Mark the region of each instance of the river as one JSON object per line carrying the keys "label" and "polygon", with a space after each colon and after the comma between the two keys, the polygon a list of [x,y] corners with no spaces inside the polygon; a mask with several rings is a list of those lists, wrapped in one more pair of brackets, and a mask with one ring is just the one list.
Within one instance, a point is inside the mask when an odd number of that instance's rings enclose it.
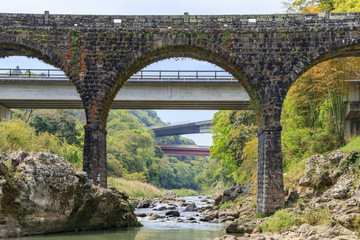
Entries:
{"label": "river", "polygon": [[[199,212],[183,212],[186,207],[176,207],[176,210],[180,212],[180,218],[176,218],[168,219],[164,218],[157,220],[149,220],[149,217],[139,218],[140,222],[144,225],[143,227],[134,229],[101,231],[81,232],[77,232],[39,236],[16,238],[14,239],[25,240],[103,240],[211,240],[215,238],[223,236],[225,232],[221,232],[225,225],[203,222],[199,222],[200,216]],[[189,203],[194,203],[198,206],[204,206],[209,203],[201,202],[201,197],[196,196],[182,198]],[[153,212],[161,216],[165,216],[165,211],[156,211],[149,209],[136,209],[135,212],[149,213]],[[197,223],[192,223],[186,222],[186,217],[194,217],[197,221]],[[160,207],[167,204],[159,204],[155,207]]]}

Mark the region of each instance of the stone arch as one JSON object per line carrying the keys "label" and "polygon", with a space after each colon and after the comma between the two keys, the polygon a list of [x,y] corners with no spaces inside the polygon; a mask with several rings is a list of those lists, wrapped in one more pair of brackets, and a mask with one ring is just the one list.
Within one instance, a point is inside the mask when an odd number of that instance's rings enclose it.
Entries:
{"label": "stone arch", "polygon": [[[61,70],[66,75],[70,82],[74,84],[78,92],[82,88],[78,84],[77,78],[67,70],[66,66],[66,62],[56,53],[50,48],[45,48],[38,44],[22,38],[6,37],[0,38],[0,58],[8,57],[13,56],[23,56],[33,58],[40,60]],[[86,108],[84,106],[85,110],[86,112]]]}
{"label": "stone arch", "polygon": [[348,39],[339,40],[333,43],[328,47],[322,47],[318,49],[318,51],[308,54],[306,58],[302,59],[295,67],[294,73],[287,90],[288,91],[294,82],[303,74],[312,67],[322,62],[332,59],[342,57],[360,57],[360,39],[352,39],[346,38]]}
{"label": "stone arch", "polygon": [[65,68],[64,69],[65,64],[60,57],[56,54],[51,49],[42,47],[38,44],[27,40],[21,39],[13,40],[15,39],[9,38],[1,39],[0,37],[0,58],[12,56],[24,56],[38,59],[43,61],[61,70],[67,75]]}
{"label": "stone arch", "polygon": [[131,76],[147,66],[151,64],[162,60],[179,57],[191,58],[197,60],[209,62],[220,67],[234,76],[245,89],[253,102],[259,103],[260,100],[256,91],[253,87],[251,82],[241,67],[234,63],[229,59],[218,53],[211,50],[190,45],[176,45],[172,46],[163,47],[142,55],[138,57],[128,65],[125,69],[118,73],[116,79],[105,96],[104,106],[101,118],[106,119],[112,102],[116,95],[121,89],[121,88]]}

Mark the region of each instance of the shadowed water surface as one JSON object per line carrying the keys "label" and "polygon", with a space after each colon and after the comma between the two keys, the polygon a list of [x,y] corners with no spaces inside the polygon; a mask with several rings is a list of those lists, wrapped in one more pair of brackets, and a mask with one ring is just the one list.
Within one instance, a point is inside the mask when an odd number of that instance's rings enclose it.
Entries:
{"label": "shadowed water surface", "polygon": [[224,235],[221,231],[211,231],[207,230],[174,228],[165,228],[163,229],[143,227],[144,228],[126,230],[108,231],[101,231],[81,233],[71,233],[51,235],[17,238],[15,239],[28,240],[93,240],[158,240],[156,239],[163,240],[211,240],[217,237]]}
{"label": "shadowed water surface", "polygon": [[[103,231],[80,232],[76,232],[39,236],[16,238],[11,239],[26,240],[210,240],[225,235],[222,231],[224,224],[216,224],[204,222],[193,223],[183,222],[177,222],[175,218],[171,220],[161,221],[152,221],[147,217],[145,218],[139,218],[140,221],[144,226],[140,228],[123,230]],[[193,196],[189,197],[185,197],[184,200],[189,203],[194,203],[198,206],[204,206],[209,203],[200,202],[199,196]],[[184,207],[177,207],[176,210],[180,211],[182,218],[188,216],[192,216],[198,219],[200,218],[198,212],[183,212]],[[150,209],[136,209],[137,212],[151,213],[155,210],[149,208]],[[154,211],[160,215],[165,215],[165,211]],[[162,206],[164,204],[158,204],[158,206]]]}

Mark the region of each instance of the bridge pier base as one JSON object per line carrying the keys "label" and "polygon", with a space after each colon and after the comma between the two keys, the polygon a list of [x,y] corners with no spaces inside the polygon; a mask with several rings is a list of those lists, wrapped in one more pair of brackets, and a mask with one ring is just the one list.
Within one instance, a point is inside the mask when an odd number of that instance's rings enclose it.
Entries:
{"label": "bridge pier base", "polygon": [[0,106],[0,122],[3,119],[7,120],[11,120],[12,118],[12,111],[9,109],[1,105]]}
{"label": "bridge pier base", "polygon": [[281,140],[281,125],[276,127],[264,127],[258,134],[258,165],[257,188],[257,212],[267,215],[274,213],[276,210],[284,207],[284,193],[283,176],[282,163]]}
{"label": "bridge pier base", "polygon": [[85,130],[84,148],[83,161],[83,171],[87,172],[90,179],[93,180],[93,183],[102,187],[107,188],[107,169],[106,146],[106,138],[107,132],[104,127],[97,125],[91,125],[89,124],[84,126]]}

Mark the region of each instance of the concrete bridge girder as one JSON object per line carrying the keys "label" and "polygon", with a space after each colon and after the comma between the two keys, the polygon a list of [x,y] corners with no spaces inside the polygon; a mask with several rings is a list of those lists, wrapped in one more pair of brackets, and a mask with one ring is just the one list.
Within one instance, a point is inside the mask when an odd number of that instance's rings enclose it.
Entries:
{"label": "concrete bridge girder", "polygon": [[[124,109],[128,108],[133,109],[210,109],[217,110],[225,109],[229,110],[236,109],[246,109],[249,104],[250,100],[249,96],[241,85],[236,83],[227,83],[206,84],[192,83],[188,84],[184,83],[143,83],[129,82],[119,91],[112,104],[112,109]],[[4,104],[10,108],[30,108],[34,109],[41,108],[63,108],[82,109],[83,107],[81,99],[74,85],[67,81],[16,81],[0,80],[0,104]]]}
{"label": "concrete bridge girder", "polygon": [[192,16],[187,14],[180,16],[108,16],[78,15],[55,15],[48,13],[44,14],[0,14],[0,50],[0,57],[19,54],[38,58],[61,68],[74,83],[85,107],[87,119],[84,148],[84,169],[95,183],[106,187],[106,119],[112,103],[117,93],[128,78],[142,68],[158,60],[174,57],[189,57],[214,63],[229,72],[240,81],[252,99],[259,103],[263,116],[263,129],[259,132],[258,159],[258,190],[257,194],[258,211],[268,214],[284,206],[284,192],[282,174],[281,133],[280,121],[282,104],[291,85],[301,73],[314,64],[335,57],[352,56],[359,55],[360,37],[359,38],[360,13],[281,14],[267,15]]}

